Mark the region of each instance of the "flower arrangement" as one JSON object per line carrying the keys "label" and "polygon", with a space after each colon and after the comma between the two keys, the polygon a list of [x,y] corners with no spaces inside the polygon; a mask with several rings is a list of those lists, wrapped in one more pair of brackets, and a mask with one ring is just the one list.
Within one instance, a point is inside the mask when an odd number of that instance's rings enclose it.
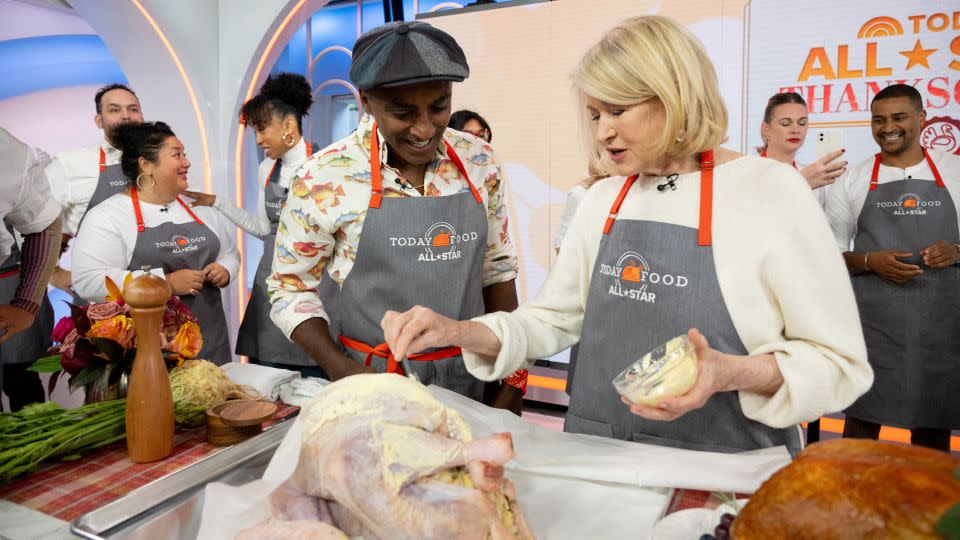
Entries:
{"label": "flower arrangement", "polygon": [[[108,276],[105,281],[109,293],[104,302],[81,307],[70,303],[71,315],[59,320],[51,335],[54,345],[48,352],[48,356],[38,360],[28,369],[39,372],[53,372],[47,391],[52,391],[61,373],[65,372],[70,376],[69,387],[71,391],[98,380],[105,380],[109,385],[118,382],[123,374],[129,374],[136,354],[136,331],[129,313],[130,308],[124,301],[119,288]],[[172,365],[180,365],[184,360],[195,358],[202,348],[203,340],[197,319],[186,305],[176,296],[170,296],[162,321],[161,342],[165,360]],[[124,285],[133,277],[128,275]]]}

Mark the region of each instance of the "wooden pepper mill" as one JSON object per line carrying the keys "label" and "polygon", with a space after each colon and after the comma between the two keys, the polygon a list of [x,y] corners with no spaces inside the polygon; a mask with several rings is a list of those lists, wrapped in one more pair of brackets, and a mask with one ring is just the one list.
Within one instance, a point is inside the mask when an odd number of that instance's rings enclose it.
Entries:
{"label": "wooden pepper mill", "polygon": [[165,306],[172,292],[166,280],[149,273],[149,267],[145,267],[147,273],[132,280],[124,287],[123,294],[126,303],[130,305],[137,336],[137,350],[128,386],[126,410],[126,427],[128,456],[130,460],[139,463],[154,462],[165,458],[173,452],[174,412],[171,388],[166,367],[162,356],[160,335]]}

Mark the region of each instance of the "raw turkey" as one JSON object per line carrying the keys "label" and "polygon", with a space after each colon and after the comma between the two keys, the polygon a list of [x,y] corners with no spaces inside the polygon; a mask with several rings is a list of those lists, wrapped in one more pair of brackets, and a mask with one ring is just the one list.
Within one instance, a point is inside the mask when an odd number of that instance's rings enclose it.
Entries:
{"label": "raw turkey", "polygon": [[333,538],[326,529],[309,530],[304,524],[319,522],[335,526],[348,536],[367,539],[430,539],[525,540],[533,538],[516,501],[513,485],[504,475],[503,464],[514,456],[509,432],[473,440],[469,427],[456,412],[443,406],[418,382],[392,374],[367,374],[348,377],[332,384],[301,411],[302,447],[296,472],[271,497],[274,519],[243,532],[248,537],[283,538],[283,527],[288,525],[290,537]]}

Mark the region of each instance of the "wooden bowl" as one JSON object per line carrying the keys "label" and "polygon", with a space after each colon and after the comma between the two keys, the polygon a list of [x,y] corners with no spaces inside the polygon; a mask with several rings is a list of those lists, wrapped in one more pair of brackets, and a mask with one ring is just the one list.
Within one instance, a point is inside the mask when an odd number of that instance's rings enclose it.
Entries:
{"label": "wooden bowl", "polygon": [[[217,404],[207,409],[206,414],[206,432],[207,442],[214,446],[229,446],[250,438],[262,432],[262,423],[265,419],[258,422],[251,422],[258,418],[252,418],[247,414],[241,414],[251,405],[242,405],[239,410],[235,410],[241,402],[262,403],[251,400],[232,400]],[[226,409],[229,418],[241,417],[241,422],[245,425],[232,425],[223,419],[220,413]],[[272,404],[274,410],[266,419],[272,416],[276,411],[276,406]],[[260,410],[259,405],[253,410]],[[246,417],[246,423],[242,419]]]}

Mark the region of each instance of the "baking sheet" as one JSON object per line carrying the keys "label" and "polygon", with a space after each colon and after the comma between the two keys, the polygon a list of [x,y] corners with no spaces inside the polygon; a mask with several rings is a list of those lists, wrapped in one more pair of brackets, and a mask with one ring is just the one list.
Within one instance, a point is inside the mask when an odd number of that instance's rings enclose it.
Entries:
{"label": "baking sheet", "polygon": [[[583,435],[559,433],[525,421],[507,412],[491,408],[447,390],[432,386],[430,390],[441,402],[459,412],[478,438],[496,432],[509,431],[513,437],[517,457],[505,466],[516,487],[518,500],[536,537],[542,539],[580,539],[590,537],[610,539],[643,538],[661,514],[668,501],[668,488],[679,487],[752,493],[768,476],[791,461],[784,447],[736,455],[681,450]],[[277,450],[262,479],[239,487],[213,483],[207,486],[199,539],[232,539],[240,531],[269,517],[269,494],[292,474],[299,458],[300,432],[298,418]]]}

